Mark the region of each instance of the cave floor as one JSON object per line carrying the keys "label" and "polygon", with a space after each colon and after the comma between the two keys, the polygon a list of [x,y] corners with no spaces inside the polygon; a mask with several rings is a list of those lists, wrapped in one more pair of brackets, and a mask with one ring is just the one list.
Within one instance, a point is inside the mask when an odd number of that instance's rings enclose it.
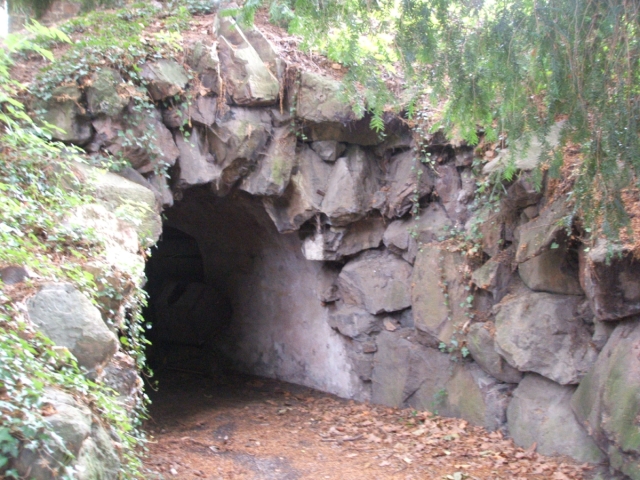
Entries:
{"label": "cave floor", "polygon": [[562,459],[545,457],[516,447],[498,433],[489,433],[458,419],[445,419],[426,413],[391,408],[346,400],[308,388],[273,380],[242,375],[227,376],[223,382],[184,372],[170,372],[171,376],[159,377],[159,390],[150,392],[152,403],[146,428],[149,434],[148,479],[227,479],[268,480],[329,479],[438,479],[451,480],[474,479],[584,479],[592,476],[587,467]]}

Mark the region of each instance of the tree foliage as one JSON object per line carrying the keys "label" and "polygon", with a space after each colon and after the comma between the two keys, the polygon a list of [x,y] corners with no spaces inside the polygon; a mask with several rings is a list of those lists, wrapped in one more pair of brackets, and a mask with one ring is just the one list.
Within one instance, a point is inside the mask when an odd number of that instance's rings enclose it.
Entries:
{"label": "tree foliage", "polygon": [[[601,228],[610,237],[629,221],[620,195],[626,187],[637,186],[640,169],[639,117],[640,113],[640,3],[635,0],[247,0],[240,14],[245,21],[250,21],[257,8],[267,6],[273,21],[286,25],[291,32],[304,38],[303,48],[320,50],[331,59],[350,67],[347,81],[367,87],[367,108],[377,116],[394,98],[385,87],[384,72],[399,71],[414,99],[427,96],[432,104],[433,125],[471,144],[479,142],[478,133],[483,131],[486,141],[505,140],[513,146],[516,140],[525,147],[533,135],[543,140],[553,122],[565,118],[561,145],[574,144],[581,148],[582,161],[575,178],[574,192],[578,208],[583,214],[587,224]],[[563,160],[560,148],[554,153],[547,149],[543,163],[553,176],[559,176]],[[414,104],[400,106],[413,114]]]}

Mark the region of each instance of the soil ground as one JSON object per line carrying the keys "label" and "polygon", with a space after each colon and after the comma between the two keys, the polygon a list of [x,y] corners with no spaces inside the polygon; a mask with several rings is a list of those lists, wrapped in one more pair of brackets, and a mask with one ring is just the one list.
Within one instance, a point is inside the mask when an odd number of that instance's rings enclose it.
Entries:
{"label": "soil ground", "polygon": [[459,419],[446,419],[424,412],[397,409],[346,400],[304,387],[267,379],[240,375],[228,376],[223,383],[197,375],[176,371],[159,378],[159,390],[150,392],[152,402],[147,429],[150,435],[149,456],[146,462],[151,478],[166,479],[255,480],[350,479],[435,479],[452,480],[475,479],[551,479],[556,480],[590,478],[589,467],[536,454],[534,447],[526,451],[516,447],[498,432],[490,433]]}

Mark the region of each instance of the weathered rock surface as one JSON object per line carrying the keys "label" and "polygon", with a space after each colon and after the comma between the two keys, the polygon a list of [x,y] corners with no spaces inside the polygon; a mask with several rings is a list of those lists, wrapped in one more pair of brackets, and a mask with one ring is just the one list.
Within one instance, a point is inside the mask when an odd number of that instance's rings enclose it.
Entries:
{"label": "weathered rock surface", "polygon": [[203,87],[215,94],[219,96],[221,88],[220,65],[217,49],[217,41],[211,45],[207,45],[201,42],[196,42],[188,51],[186,57],[186,62],[198,75],[199,80]]}
{"label": "weathered rock surface", "polygon": [[279,196],[283,194],[289,183],[296,160],[296,137],[289,127],[280,127],[274,129],[272,137],[267,147],[265,155],[261,158],[255,170],[245,177],[239,188],[254,195],[267,196]]}
{"label": "weathered rock surface", "polygon": [[162,230],[161,220],[156,208],[156,198],[153,191],[149,188],[145,188],[118,175],[83,165],[77,163],[76,168],[79,179],[96,199],[110,209],[124,221],[130,223],[136,231],[139,239],[143,245],[151,245],[158,239]]}
{"label": "weathered rock surface", "polygon": [[572,255],[564,245],[554,249],[548,250],[522,263],[518,266],[518,270],[520,277],[523,281],[531,290],[545,292],[570,295],[584,295],[578,277],[578,272],[577,255]]}
{"label": "weathered rock surface", "polygon": [[280,89],[278,79],[269,70],[260,56],[247,39],[242,31],[231,18],[220,18],[220,32],[218,50],[222,75],[225,81],[225,90],[235,104],[246,106],[259,106],[275,104],[278,98]]}
{"label": "weathered rock surface", "polygon": [[342,154],[346,149],[346,145],[335,140],[325,140],[323,141],[317,141],[311,143],[311,147],[324,161],[332,163],[336,161]]}
{"label": "weathered rock surface", "polygon": [[332,166],[324,161],[312,150],[304,144],[297,154],[297,172],[291,175],[289,186],[281,197],[263,197],[265,209],[274,222],[279,232],[285,232],[297,230],[300,226],[320,212],[321,206],[326,193]]}
{"label": "weathered rock surface", "polygon": [[359,338],[381,330],[381,319],[375,316],[363,309],[352,305],[348,305],[340,302],[332,312],[329,317],[329,325],[338,331],[343,335],[352,338]]}
{"label": "weathered rock surface", "polygon": [[115,119],[111,117],[98,116],[91,123],[97,132],[90,146],[90,151],[98,151],[102,148],[106,148],[113,156],[120,156],[128,161],[132,167],[143,173],[148,173],[161,170],[165,167],[174,165],[179,153],[171,133],[162,122],[162,116],[159,111],[153,110],[144,114],[140,113],[127,114],[124,119]]}
{"label": "weathered rock surface", "polygon": [[317,123],[344,123],[356,120],[355,116],[350,105],[343,100],[341,93],[341,87],[339,83],[314,73],[302,71],[300,75],[298,88],[292,91],[292,104],[296,106],[296,116],[305,121]]}
{"label": "weathered rock surface", "polygon": [[577,384],[591,368],[597,356],[597,351],[591,343],[591,335],[579,312],[583,298],[575,296],[563,296],[519,290],[516,294],[505,297],[499,305],[495,320],[496,330],[496,351],[507,360],[509,364],[521,371],[530,371],[538,373],[560,384]]}
{"label": "weathered rock surface", "polygon": [[606,241],[598,239],[588,252],[581,252],[580,270],[580,282],[597,318],[601,320],[615,320],[640,313],[640,262],[634,258],[632,254],[617,246],[608,244]]}
{"label": "weathered rock surface", "polygon": [[119,72],[109,68],[104,68],[95,72],[92,76],[90,85],[86,89],[87,104],[90,112],[94,115],[104,115],[114,117],[118,116],[129,103],[129,97],[124,94],[120,94],[119,88],[122,84],[123,80]]}
{"label": "weathered rock surface", "polygon": [[635,480],[640,479],[640,427],[638,423],[640,412],[640,328],[636,321],[626,321],[617,326],[599,357],[594,367],[581,382],[571,401],[574,412],[601,449],[607,453],[612,466]]}
{"label": "weathered rock surface", "polygon": [[98,309],[81,293],[70,284],[51,284],[45,286],[33,297],[29,300],[27,306],[30,320],[57,345],[65,347],[75,356],[81,366],[91,371],[101,367],[110,360],[117,350],[118,340],[105,324]]}
{"label": "weathered rock surface", "polygon": [[512,247],[502,253],[491,258],[472,273],[471,278],[472,282],[479,288],[491,292],[494,301],[498,302],[505,296],[512,277],[511,264],[514,255]]}
{"label": "weathered rock surface", "polygon": [[524,374],[512,367],[495,351],[495,325],[491,322],[485,323],[476,323],[470,326],[466,337],[468,350],[473,358],[483,370],[500,381],[508,383],[519,383]]}
{"label": "weathered rock surface", "polygon": [[147,83],[147,88],[152,98],[157,101],[161,101],[182,94],[188,82],[188,77],[183,67],[173,60],[162,59],[152,63],[146,62],[142,68],[141,76]]}
{"label": "weathered rock surface", "polygon": [[450,251],[444,246],[433,244],[423,245],[416,258],[411,281],[412,287],[412,304],[416,328],[428,334],[433,338],[445,343],[449,342],[456,329],[460,327],[468,320],[466,304],[469,293],[465,288],[467,283],[462,279],[466,268],[465,259],[460,252]]}
{"label": "weathered rock surface", "polygon": [[271,134],[271,119],[267,111],[237,107],[232,107],[225,115],[217,119],[209,131],[208,139],[211,151],[215,156],[216,164],[222,169],[222,173],[216,184],[217,191],[225,195],[236,181],[248,173],[250,168],[254,166],[262,154]]}
{"label": "weathered rock surface", "polygon": [[385,245],[389,250],[398,255],[410,263],[414,262],[419,246],[425,244],[434,242],[445,239],[449,233],[449,229],[452,224],[442,206],[436,203],[430,203],[426,208],[420,211],[419,215],[415,218],[403,220],[396,220],[390,223],[384,234],[383,239]]}
{"label": "weathered rock surface", "polygon": [[329,226],[305,239],[302,246],[302,252],[307,260],[324,261],[337,261],[348,255],[352,255],[364,250],[380,247],[385,229],[384,220],[380,217],[370,217],[350,224],[345,227],[337,227]]}
{"label": "weathered rock surface", "polygon": [[46,456],[25,448],[21,452],[15,463],[15,467],[19,474],[34,480],[53,480],[59,477],[62,467],[69,463],[69,453],[76,458],[71,462],[76,472],[75,478],[82,480],[114,480],[118,478],[121,464],[110,437],[98,421],[94,421],[90,410],[70,395],[54,388],[47,388],[40,402],[42,406],[48,405],[54,413],[44,418],[47,426],[56,435],[48,439],[47,443],[51,453]]}
{"label": "weathered rock surface", "polygon": [[412,151],[407,151],[392,157],[388,168],[387,179],[388,189],[386,206],[383,213],[390,218],[398,218],[403,216],[410,211],[415,201],[432,192],[434,187],[434,182],[433,177],[427,166],[423,164],[417,159]]}
{"label": "weathered rock surface", "polygon": [[12,285],[24,282],[27,279],[31,276],[27,268],[15,265],[11,265],[0,269],[0,281],[5,285]]}
{"label": "weathered rock surface", "polygon": [[79,145],[85,145],[91,138],[92,134],[91,125],[80,103],[82,93],[78,87],[73,85],[61,86],[53,90],[50,100],[43,102],[39,102],[36,106],[36,108],[43,111],[41,118],[43,121],[58,127],[52,131],[52,137],[57,140],[73,143]]}
{"label": "weathered rock surface", "polygon": [[184,188],[211,183],[219,178],[221,174],[221,170],[219,166],[215,164],[214,156],[209,152],[207,138],[205,134],[201,132],[199,128],[194,128],[186,139],[182,132],[177,132],[175,138],[177,146],[180,152],[180,157],[178,162],[179,170],[179,177],[176,183],[177,188]]}
{"label": "weathered rock surface", "polygon": [[542,210],[537,218],[523,225],[520,229],[519,234],[520,238],[516,254],[516,261],[520,263],[524,262],[550,249],[552,244],[566,228],[561,221],[569,214],[567,200],[563,197],[558,197],[555,201]]}
{"label": "weathered rock surface", "polygon": [[124,403],[133,408],[138,393],[142,386],[142,380],[138,372],[137,367],[133,358],[121,352],[117,352],[103,370],[102,382],[117,392]]}
{"label": "weathered rock surface", "polygon": [[513,393],[513,398],[507,410],[509,432],[515,443],[525,449],[530,448],[535,442],[537,451],[544,455],[566,455],[577,461],[599,463],[604,459],[604,455],[576,418],[571,409],[571,398],[577,387],[560,385],[536,374],[528,373]]}
{"label": "weathered rock surface", "polygon": [[378,184],[374,162],[364,150],[357,146],[353,146],[348,149],[347,154],[336,161],[329,178],[326,193],[322,202],[322,212],[327,215],[329,223],[335,226],[343,226],[362,218],[372,209],[372,199],[374,194],[378,189]]}
{"label": "weathered rock surface", "polygon": [[399,311],[411,306],[410,282],[411,278],[411,265],[391,254],[377,251],[368,251],[361,254],[343,268],[338,278],[338,282],[342,299],[346,304],[364,307],[370,313],[375,315],[385,312]]}

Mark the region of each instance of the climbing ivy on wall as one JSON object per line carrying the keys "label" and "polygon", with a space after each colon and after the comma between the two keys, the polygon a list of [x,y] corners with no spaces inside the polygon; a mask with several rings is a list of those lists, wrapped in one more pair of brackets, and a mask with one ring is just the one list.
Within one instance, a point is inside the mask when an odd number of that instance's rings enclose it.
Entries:
{"label": "climbing ivy on wall", "polygon": [[[624,189],[637,187],[640,170],[640,4],[633,0],[247,0],[238,14],[249,23],[259,8],[266,7],[273,21],[281,24],[304,39],[302,49],[314,49],[349,67],[346,83],[367,87],[366,106],[378,121],[385,107],[403,108],[409,117],[426,110],[433,129],[443,128],[449,135],[474,145],[481,141],[498,141],[515,149],[515,140],[521,139],[520,148],[525,150],[533,137],[544,139],[552,124],[564,118],[561,146],[553,152],[549,147],[543,155],[543,168],[554,177],[560,177],[565,160],[562,149],[569,144],[579,150],[580,161],[573,175],[573,197],[587,224],[615,238],[629,219],[623,200]],[[391,74],[401,76],[407,95],[391,95],[386,79]],[[513,167],[507,167],[507,176],[513,175]]]}

